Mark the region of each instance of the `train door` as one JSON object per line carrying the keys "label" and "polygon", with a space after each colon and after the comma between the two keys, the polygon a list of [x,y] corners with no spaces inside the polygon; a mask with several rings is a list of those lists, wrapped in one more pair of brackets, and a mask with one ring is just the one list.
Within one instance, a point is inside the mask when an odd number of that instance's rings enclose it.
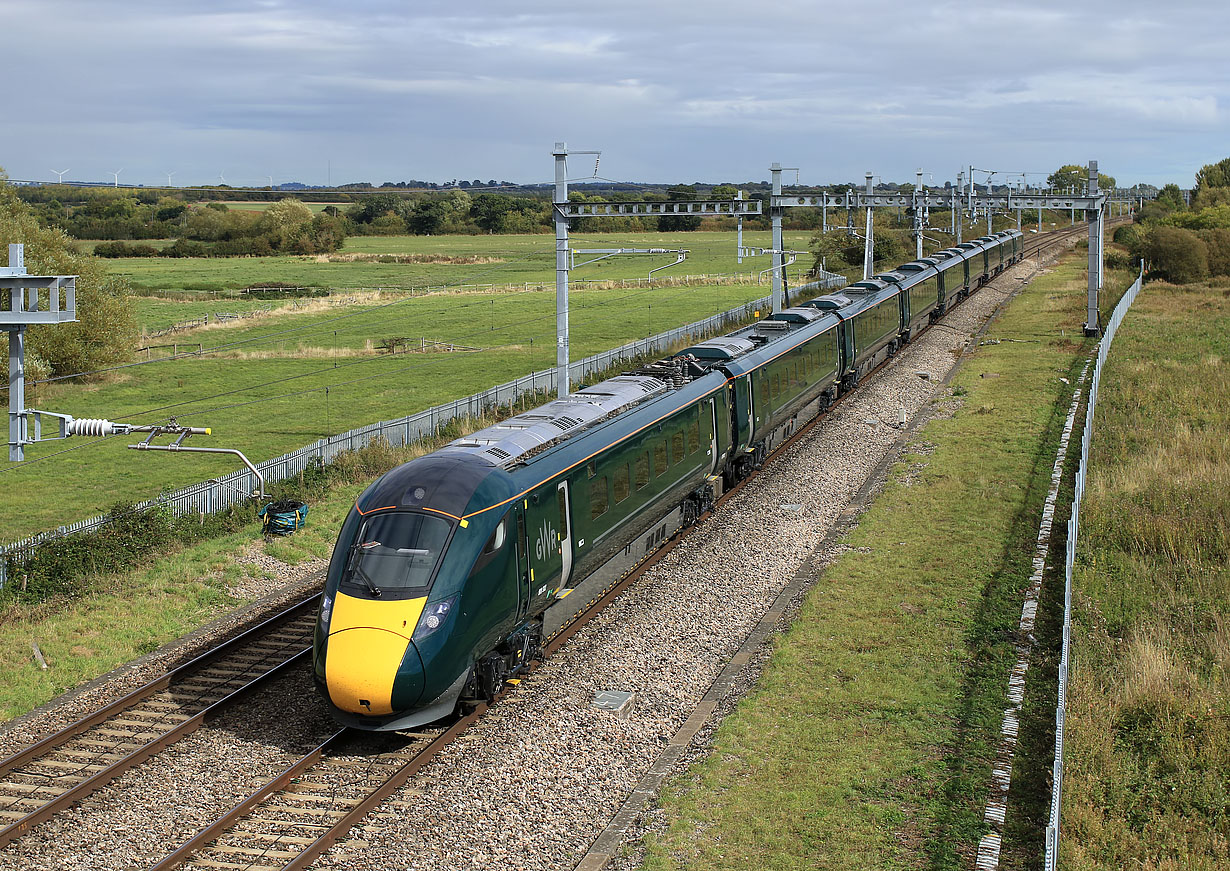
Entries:
{"label": "train door", "polygon": [[559,483],[557,490],[561,543],[561,558],[562,562],[560,582],[558,588],[568,588],[571,576],[573,557],[573,539],[571,525],[571,510],[568,481],[564,480]]}
{"label": "train door", "polygon": [[528,557],[528,543],[526,531],[525,515],[524,508],[515,511],[516,517],[516,531],[515,535],[517,562],[517,574],[518,584],[517,599],[518,603],[517,614],[519,620],[525,617],[528,611],[530,599],[530,589],[532,569]]}
{"label": "train door", "polygon": [[716,472],[719,459],[719,431],[715,400],[711,398],[701,406],[701,413],[704,424],[703,431],[706,426],[710,435],[709,444],[710,467],[708,472],[712,475]]}
{"label": "train door", "polygon": [[745,375],[732,380],[731,400],[733,411],[734,430],[732,434],[732,443],[738,451],[746,450],[750,447],[753,428],[751,378]]}
{"label": "train door", "polygon": [[526,502],[526,518],[529,573],[529,611],[534,614],[559,589],[563,566],[563,531],[561,527],[561,499],[566,498],[565,491],[554,487],[531,496]]}

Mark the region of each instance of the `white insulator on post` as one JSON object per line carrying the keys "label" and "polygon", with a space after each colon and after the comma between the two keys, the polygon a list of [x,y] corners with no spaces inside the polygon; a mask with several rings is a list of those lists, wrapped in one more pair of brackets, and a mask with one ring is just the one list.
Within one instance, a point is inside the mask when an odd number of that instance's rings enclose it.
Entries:
{"label": "white insulator on post", "polygon": [[68,422],[68,435],[75,435],[97,437],[108,436],[127,432],[129,427],[125,425],[118,425],[106,419],[73,419]]}

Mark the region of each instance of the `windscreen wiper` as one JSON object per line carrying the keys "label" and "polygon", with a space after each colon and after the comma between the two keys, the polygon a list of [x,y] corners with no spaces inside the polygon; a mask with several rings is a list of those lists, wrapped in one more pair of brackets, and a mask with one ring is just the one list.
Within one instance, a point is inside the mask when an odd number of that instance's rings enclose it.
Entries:
{"label": "windscreen wiper", "polygon": [[382,595],[382,591],[375,584],[361,567],[361,558],[359,555],[360,550],[368,544],[359,542],[352,546],[348,568],[361,579],[373,596],[377,598]]}

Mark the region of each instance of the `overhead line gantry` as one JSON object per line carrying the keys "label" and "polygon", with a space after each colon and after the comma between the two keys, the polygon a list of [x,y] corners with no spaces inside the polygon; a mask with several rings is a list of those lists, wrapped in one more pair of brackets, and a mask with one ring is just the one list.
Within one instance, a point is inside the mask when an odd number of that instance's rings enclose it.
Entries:
{"label": "overhead line gantry", "polygon": [[1089,227],[1088,293],[1087,319],[1083,327],[1087,335],[1099,335],[1101,331],[1098,312],[1098,296],[1104,280],[1104,245],[1105,215],[1110,192],[1099,191],[1097,160],[1088,163],[1088,186],[1085,194],[1069,194],[1050,192],[978,191],[970,179],[968,190],[964,184],[955,189],[926,190],[919,184],[910,192],[874,192],[869,179],[864,192],[774,195],[770,199],[771,214],[794,207],[866,209],[887,208],[907,208],[917,211],[927,208],[976,211],[980,209],[1007,212],[1016,209],[1083,210]]}

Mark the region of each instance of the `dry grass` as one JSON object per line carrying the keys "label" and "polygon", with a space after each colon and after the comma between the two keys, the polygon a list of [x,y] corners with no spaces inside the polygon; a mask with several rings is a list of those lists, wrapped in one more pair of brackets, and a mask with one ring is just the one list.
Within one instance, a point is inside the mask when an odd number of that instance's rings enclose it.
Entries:
{"label": "dry grass", "polygon": [[1099,399],[1090,482],[1082,515],[1081,556],[1075,580],[1072,681],[1068,697],[1062,860],[1066,869],[1193,869],[1207,871],[1230,869],[1230,616],[1230,441],[1225,424],[1230,418],[1230,379],[1223,361],[1230,355],[1230,302],[1219,288],[1149,285],[1127,318],[1112,351]]}
{"label": "dry grass", "polygon": [[338,252],[326,254],[314,255],[313,261],[319,263],[355,263],[424,264],[471,265],[502,263],[506,261],[502,258],[478,255],[454,255],[423,253],[379,253]]}

